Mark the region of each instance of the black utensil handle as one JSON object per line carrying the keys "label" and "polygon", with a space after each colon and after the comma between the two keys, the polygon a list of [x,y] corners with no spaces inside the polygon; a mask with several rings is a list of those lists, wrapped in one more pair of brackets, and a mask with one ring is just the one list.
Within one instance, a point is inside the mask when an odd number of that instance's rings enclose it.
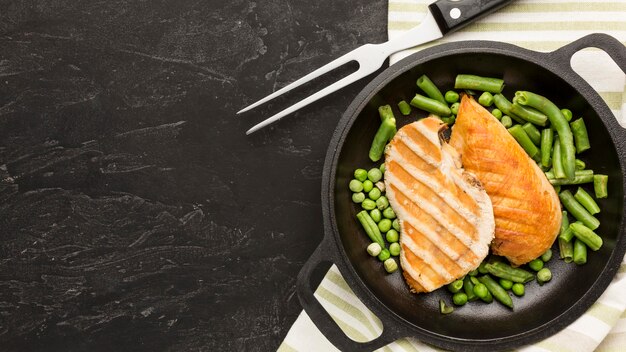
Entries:
{"label": "black utensil handle", "polygon": [[457,30],[467,25],[481,17],[503,7],[513,0],[439,0],[429,5],[429,8],[443,34]]}
{"label": "black utensil handle", "polygon": [[[322,281],[311,282],[316,270],[323,269],[325,274],[333,263],[328,247],[323,240],[305,264],[298,275],[296,288],[300,302],[307,314],[316,326],[327,339],[337,348],[342,351],[373,351],[406,336],[402,331],[391,327],[383,327],[383,331],[381,335],[373,340],[361,343],[353,340],[346,335],[327,312],[314,295],[314,291]],[[320,268],[321,264],[325,266]]]}

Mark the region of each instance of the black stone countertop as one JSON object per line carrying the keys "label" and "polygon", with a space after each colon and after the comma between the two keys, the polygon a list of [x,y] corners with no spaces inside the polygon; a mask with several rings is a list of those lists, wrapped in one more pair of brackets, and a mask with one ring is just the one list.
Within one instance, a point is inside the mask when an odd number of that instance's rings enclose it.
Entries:
{"label": "black stone countertop", "polygon": [[368,80],[359,82],[250,137],[243,135],[246,129],[303,96],[303,91],[239,117],[234,112],[359,45],[386,40],[386,0],[355,1],[340,0],[200,1],[169,0],[149,1],[9,0],[0,3],[0,351],[269,351],[277,348],[301,309],[294,291],[296,275],[321,238],[320,183],[327,143],[343,110]]}

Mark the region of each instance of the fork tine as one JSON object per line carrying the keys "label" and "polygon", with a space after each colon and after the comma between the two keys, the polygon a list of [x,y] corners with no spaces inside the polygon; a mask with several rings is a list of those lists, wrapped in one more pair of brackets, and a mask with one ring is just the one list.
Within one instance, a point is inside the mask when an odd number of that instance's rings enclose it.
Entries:
{"label": "fork tine", "polygon": [[308,105],[335,91],[344,87],[355,81],[364,77],[375,71],[377,68],[370,66],[369,67],[361,66],[357,71],[341,79],[295,104],[285,109],[263,121],[254,126],[246,132],[246,136],[266,126],[279,120],[283,117]]}
{"label": "fork tine", "polygon": [[237,112],[239,114],[250,110],[287,92],[313,79],[345,64],[351,61],[355,61],[356,59],[353,51],[352,51],[334,60],[310,73],[271,94]]}

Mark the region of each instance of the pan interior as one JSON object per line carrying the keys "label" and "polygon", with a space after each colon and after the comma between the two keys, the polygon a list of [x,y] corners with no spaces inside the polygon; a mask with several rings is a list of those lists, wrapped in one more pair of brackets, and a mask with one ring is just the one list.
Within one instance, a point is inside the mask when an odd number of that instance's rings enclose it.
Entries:
{"label": "pan interior", "polygon": [[[358,114],[341,147],[337,166],[334,193],[335,219],[340,238],[350,263],[367,288],[390,310],[415,326],[434,334],[462,340],[489,340],[511,337],[541,327],[563,314],[592,289],[594,283],[602,273],[616,244],[623,212],[622,174],[618,156],[605,125],[583,96],[557,75],[536,64],[518,58],[497,54],[471,53],[443,56],[417,65],[393,79],[374,96]],[[452,315],[439,314],[438,300],[442,298],[451,305],[451,294],[444,288],[428,294],[411,294],[399,271],[390,275],[386,274],[381,263],[367,254],[365,249],[370,242],[354,216],[359,210],[352,202],[348,184],[355,168],[369,168],[376,165],[367,158],[371,141],[380,123],[377,111],[378,105],[389,104],[394,108],[399,127],[416,120],[415,110],[408,118],[398,113],[396,103],[401,100],[409,101],[418,90],[414,81],[422,74],[427,74],[443,92],[453,87],[454,77],[460,73],[465,73],[504,78],[506,85],[504,93],[511,100],[516,90],[529,90],[548,97],[560,107],[572,109],[575,118],[583,116],[588,130],[592,148],[579,156],[595,172],[609,175],[609,198],[598,201],[602,211],[598,216],[601,226],[595,231],[603,237],[605,245],[597,252],[589,252],[587,265],[566,264],[559,258],[558,246],[553,246],[554,257],[546,266],[554,273],[552,281],[540,287],[535,281],[526,285],[526,295],[521,298],[513,297],[515,309],[511,310],[498,303],[471,302],[465,306],[456,308]],[[592,194],[593,186],[586,185],[582,187]]]}

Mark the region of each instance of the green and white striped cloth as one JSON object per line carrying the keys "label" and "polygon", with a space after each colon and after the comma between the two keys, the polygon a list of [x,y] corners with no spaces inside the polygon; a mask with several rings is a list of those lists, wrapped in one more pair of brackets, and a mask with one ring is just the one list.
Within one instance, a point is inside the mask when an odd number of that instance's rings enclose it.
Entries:
{"label": "green and white striped cloth", "polygon": [[[442,39],[415,49],[393,55],[390,61],[394,63],[416,50],[441,43],[465,40],[491,40],[507,42],[536,51],[552,51],[587,34],[600,32],[609,34],[626,44],[626,0],[603,1],[596,0],[519,0],[501,10],[465,28]],[[523,347],[518,351],[604,351],[626,352],[626,261],[624,261],[611,285],[595,304],[582,316],[567,328],[547,339],[530,346]],[[382,323],[356,297],[341,276],[337,268],[333,266],[316,291],[315,296],[349,337],[357,341],[368,341],[378,336],[382,331]],[[626,102],[625,75],[605,53],[598,49],[586,49],[573,56],[572,66],[604,99],[622,126],[626,126]],[[317,329],[305,312],[301,312],[278,351],[337,351]],[[435,0],[389,0],[388,31],[390,39],[417,25],[426,13],[428,4]],[[411,338],[404,338],[385,347],[381,351],[434,351],[439,350]]]}

